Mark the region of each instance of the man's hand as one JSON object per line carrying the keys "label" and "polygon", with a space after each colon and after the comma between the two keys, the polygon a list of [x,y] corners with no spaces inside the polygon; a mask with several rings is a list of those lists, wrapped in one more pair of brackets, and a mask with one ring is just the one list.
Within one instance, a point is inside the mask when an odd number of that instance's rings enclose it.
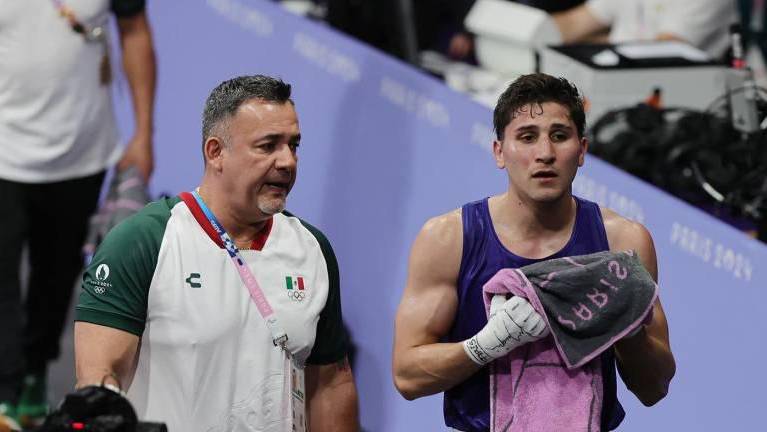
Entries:
{"label": "man's hand", "polygon": [[121,159],[117,165],[117,170],[122,171],[132,166],[136,166],[144,181],[148,183],[154,168],[154,163],[151,137],[136,135],[130,141]]}
{"label": "man's hand", "polygon": [[490,314],[487,325],[474,336],[464,342],[464,349],[469,357],[477,364],[484,365],[507,354],[517,347],[544,337],[550,333],[543,319],[532,307],[526,299],[515,295],[507,301],[504,295],[495,295],[491,301]]}

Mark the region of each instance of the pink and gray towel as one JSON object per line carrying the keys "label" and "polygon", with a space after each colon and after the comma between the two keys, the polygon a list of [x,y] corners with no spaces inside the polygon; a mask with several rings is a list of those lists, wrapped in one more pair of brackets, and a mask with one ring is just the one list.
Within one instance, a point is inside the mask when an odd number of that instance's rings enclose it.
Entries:
{"label": "pink and gray towel", "polygon": [[497,294],[515,295],[527,298],[536,311],[542,315],[550,329],[551,336],[523,346],[491,365],[491,422],[493,431],[600,431],[602,384],[600,354],[634,330],[645,320],[649,319],[657,294],[658,287],[633,251],[619,253],[605,252],[543,261],[518,269],[502,269],[483,286],[486,311],[489,310],[490,299]]}
{"label": "pink and gray towel", "polygon": [[88,261],[105,236],[114,226],[143,208],[150,200],[147,186],[136,167],[130,167],[122,171],[116,171],[110,183],[107,195],[97,212],[91,216],[88,231],[83,249],[83,253]]}

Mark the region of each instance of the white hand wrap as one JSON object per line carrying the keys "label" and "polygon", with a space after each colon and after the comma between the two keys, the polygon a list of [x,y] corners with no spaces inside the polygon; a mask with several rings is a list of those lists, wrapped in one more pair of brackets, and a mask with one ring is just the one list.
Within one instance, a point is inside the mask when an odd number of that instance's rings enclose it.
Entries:
{"label": "white hand wrap", "polygon": [[480,365],[484,365],[496,359],[504,356],[514,349],[529,342],[537,340],[549,334],[549,330],[543,319],[523,297],[514,296],[508,300],[502,295],[496,295],[491,299],[490,314],[487,325],[474,336],[463,343],[464,350],[473,361]]}

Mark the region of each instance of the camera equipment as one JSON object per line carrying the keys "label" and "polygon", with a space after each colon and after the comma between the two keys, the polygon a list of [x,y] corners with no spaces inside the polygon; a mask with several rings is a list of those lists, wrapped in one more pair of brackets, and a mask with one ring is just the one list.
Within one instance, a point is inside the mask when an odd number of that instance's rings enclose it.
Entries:
{"label": "camera equipment", "polygon": [[77,431],[100,432],[167,432],[167,427],[161,423],[140,422],[130,402],[120,394],[103,386],[87,386],[67,395],[57,410],[50,414],[40,428],[36,429],[36,432],[62,432]]}
{"label": "camera equipment", "polygon": [[[767,220],[767,99],[767,90],[751,85],[735,88],[713,101],[706,112],[682,108],[657,108],[644,104],[608,112],[596,122],[590,130],[590,152],[611,163],[693,204],[712,209],[724,209],[733,216],[742,217],[758,223]],[[733,95],[748,93],[748,98],[755,101],[756,115],[760,126],[756,131],[745,132],[734,123],[732,112],[735,107],[730,103]]]}

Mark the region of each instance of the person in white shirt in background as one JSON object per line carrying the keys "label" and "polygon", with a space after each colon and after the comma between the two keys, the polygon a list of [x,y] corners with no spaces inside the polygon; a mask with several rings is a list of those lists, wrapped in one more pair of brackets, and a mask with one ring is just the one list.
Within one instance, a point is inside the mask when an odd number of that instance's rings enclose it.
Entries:
{"label": "person in white shirt in background", "polygon": [[737,21],[736,3],[731,0],[590,0],[585,3],[563,12],[552,15],[565,43],[598,42],[616,43],[633,41],[672,40],[684,41],[706,52],[714,59],[722,59],[730,45],[729,38],[729,26]]}

